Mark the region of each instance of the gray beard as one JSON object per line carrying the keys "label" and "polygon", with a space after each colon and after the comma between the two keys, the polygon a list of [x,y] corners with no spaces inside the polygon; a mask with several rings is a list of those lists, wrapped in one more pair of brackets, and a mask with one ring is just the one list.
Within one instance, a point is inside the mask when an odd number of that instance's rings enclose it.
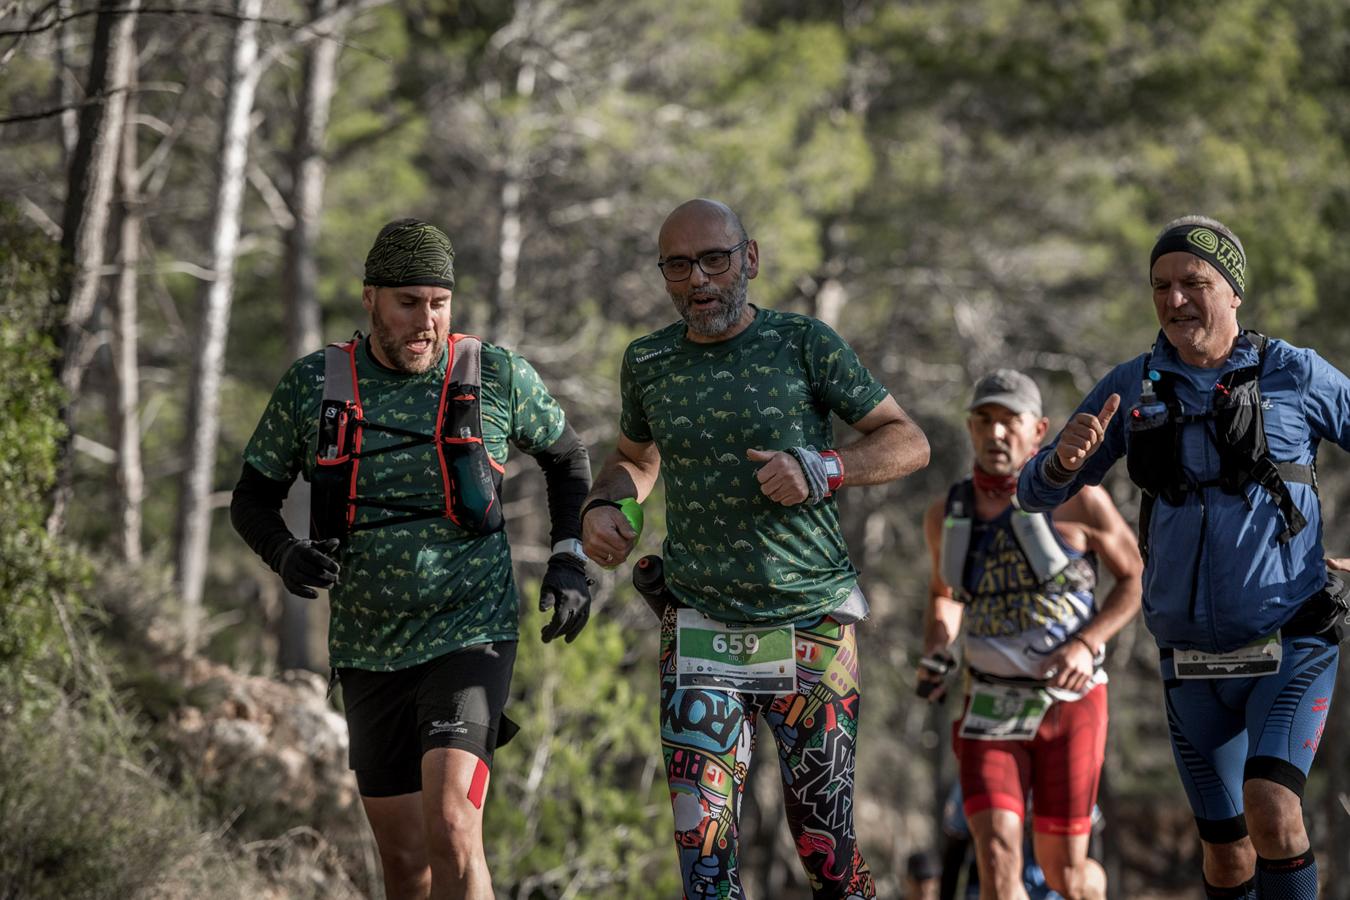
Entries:
{"label": "gray beard", "polygon": [[720,293],[717,304],[711,311],[694,313],[688,300],[676,301],[677,310],[691,332],[702,337],[715,338],[720,337],[737,323],[743,314],[748,301],[748,272],[743,266],[735,285]]}

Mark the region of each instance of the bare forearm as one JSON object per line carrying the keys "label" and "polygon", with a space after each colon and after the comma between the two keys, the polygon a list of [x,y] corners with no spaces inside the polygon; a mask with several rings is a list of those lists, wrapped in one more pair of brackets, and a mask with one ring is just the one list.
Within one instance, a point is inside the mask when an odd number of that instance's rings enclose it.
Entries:
{"label": "bare forearm", "polygon": [[1118,633],[1139,610],[1141,603],[1141,578],[1137,574],[1118,579],[1102,602],[1100,611],[1080,632],[1084,639],[1094,647],[1103,645]]}
{"label": "bare forearm", "polygon": [[917,424],[907,418],[884,424],[838,451],[844,470],[844,486],[880,484],[908,475],[926,466],[929,462],[930,450],[928,440]]}
{"label": "bare forearm", "polygon": [[927,655],[948,648],[958,636],[963,616],[963,608],[960,603],[948,597],[936,596],[931,597],[925,616],[923,652]]}

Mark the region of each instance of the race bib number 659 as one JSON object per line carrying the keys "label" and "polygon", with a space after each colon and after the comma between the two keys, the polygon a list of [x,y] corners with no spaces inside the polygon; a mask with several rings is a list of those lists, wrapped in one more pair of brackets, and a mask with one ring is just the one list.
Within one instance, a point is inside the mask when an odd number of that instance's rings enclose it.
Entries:
{"label": "race bib number 659", "polygon": [[746,626],[721,623],[688,608],[681,608],[677,614],[676,653],[677,688],[709,688],[773,694],[790,693],[796,690],[796,670],[793,626]]}

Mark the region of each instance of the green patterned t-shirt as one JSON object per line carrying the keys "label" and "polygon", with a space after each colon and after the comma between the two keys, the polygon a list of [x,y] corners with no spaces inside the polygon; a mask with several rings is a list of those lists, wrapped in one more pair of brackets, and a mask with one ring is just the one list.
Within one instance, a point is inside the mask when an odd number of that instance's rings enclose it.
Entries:
{"label": "green patterned t-shirt", "polygon": [[[405,668],[469,645],[517,637],[517,597],[506,531],[477,536],[463,531],[442,517],[353,532],[341,560],[340,582],[331,589],[330,664],[381,671]],[[564,429],[564,414],[529,363],[511,351],[483,343],[481,407],[484,443],[491,457],[500,463],[507,458],[508,442],[531,454],[554,444]],[[244,453],[245,460],[269,478],[290,482],[298,473],[308,480],[314,467],[324,378],[323,350],[297,360],[279,383]],[[359,395],[366,420],[429,434],[434,424],[448,354],[424,374],[410,375],[386,369],[372,359],[365,340],[356,350]],[[442,481],[434,447],[429,443],[360,460],[357,496],[421,507],[440,507],[443,503]],[[405,437],[367,429],[362,437],[362,454],[407,441]],[[357,523],[395,514],[358,506]]]}
{"label": "green patterned t-shirt", "polygon": [[747,460],[747,449],[785,450],[795,445],[820,450],[832,447],[831,411],[852,425],[870,412],[888,395],[841,337],[822,322],[805,316],[758,308],[752,325],[729,341],[707,344],[688,341],[682,321],[633,342],[626,350],[621,371],[622,431],[631,441],[657,443],[666,488],[668,533],[664,546],[666,577],[677,599],[723,622],[787,623],[826,613],[847,599],[858,577],[842,537],[835,500],[787,507],[765,498],[755,474],[762,464]]}

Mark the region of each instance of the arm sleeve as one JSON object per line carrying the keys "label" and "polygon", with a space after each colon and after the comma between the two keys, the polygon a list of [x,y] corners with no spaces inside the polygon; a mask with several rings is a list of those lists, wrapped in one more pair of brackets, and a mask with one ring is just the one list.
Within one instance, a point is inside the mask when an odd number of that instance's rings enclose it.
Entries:
{"label": "arm sleeve", "polygon": [[580,511],[591,484],[590,466],[587,449],[569,425],[564,425],[562,434],[553,444],[532,454],[542,470],[545,478],[551,527],[551,543],[581,537]]}
{"label": "arm sleeve", "polygon": [[1019,508],[1031,512],[1047,512],[1067,501],[1084,486],[1100,484],[1108,471],[1126,451],[1125,424],[1130,410],[1138,401],[1138,388],[1130,373],[1140,371],[1138,360],[1117,367],[1097,384],[1068,419],[1082,412],[1098,413],[1112,392],[1121,395],[1120,407],[1107,426],[1103,442],[1067,485],[1057,486],[1047,481],[1043,473],[1043,465],[1058,443],[1060,434],[1021,468],[1016,497]]}
{"label": "arm sleeve", "polygon": [[286,526],[281,512],[283,503],[290,490],[291,482],[272,479],[245,461],[240,478],[233,491],[230,509],[231,523],[246,544],[275,571],[283,551],[296,538]]}
{"label": "arm sleeve", "polygon": [[1309,368],[1307,386],[1304,393],[1304,407],[1312,432],[1320,438],[1333,441],[1346,450],[1350,450],[1350,378],[1310,349],[1307,353]]}

